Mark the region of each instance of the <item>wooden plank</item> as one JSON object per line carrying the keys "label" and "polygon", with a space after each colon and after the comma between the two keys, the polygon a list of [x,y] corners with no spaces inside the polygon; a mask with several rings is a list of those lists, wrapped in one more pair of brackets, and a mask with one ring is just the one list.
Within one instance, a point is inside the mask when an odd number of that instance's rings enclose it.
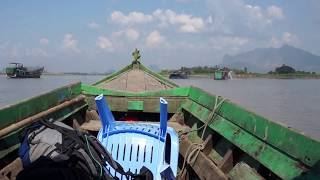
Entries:
{"label": "wooden plank", "polygon": [[139,97],[163,97],[161,96],[168,97],[187,97],[189,93],[191,87],[180,87],[169,89],[157,91],[137,92],[131,92],[119,91],[107,89],[102,89],[94,86],[84,85],[86,84],[81,84],[82,93],[86,95],[98,95],[103,94],[107,96],[128,97],[138,96]]}
{"label": "wooden plank", "polygon": [[[142,101],[143,103],[143,112],[145,112],[158,113],[160,108],[159,101],[159,97],[143,97],[139,96],[131,97],[121,97],[109,96],[105,96],[111,111],[126,112],[128,111],[128,101]],[[178,108],[180,107],[181,103],[184,99],[185,98],[173,97],[166,97],[164,96],[168,103],[168,112],[171,113],[175,113]],[[90,109],[96,109],[95,101],[94,100],[94,96],[87,96],[86,100],[88,104]]]}
{"label": "wooden plank", "polygon": [[0,130],[0,139],[6,135],[16,130],[32,123],[37,121],[42,118],[50,114],[58,111],[66,107],[75,103],[77,103],[84,100],[86,98],[82,95],[79,96],[75,98],[58,105],[47,110],[43,111],[39,113],[29,117],[16,123],[12,124],[9,126]]}
{"label": "wooden plank", "polygon": [[[216,116],[214,121],[209,125],[210,128],[218,133],[228,140],[233,144],[238,147],[243,151],[258,161],[281,178],[288,179],[293,178],[299,175],[306,170],[303,166],[303,164],[271,146],[260,139],[251,134],[244,130],[240,127],[229,121],[220,116]],[[183,109],[189,112],[203,123],[207,121],[207,118],[211,111],[206,108],[202,108],[199,104],[189,100],[183,105]]]}
{"label": "wooden plank", "polygon": [[129,110],[138,111],[143,111],[144,109],[144,103],[145,102],[141,101],[137,100],[139,101],[128,101],[127,109]]}
{"label": "wooden plank", "polygon": [[[213,179],[211,180],[221,179],[225,180],[228,179],[226,175],[202,152],[200,152],[194,163],[191,165],[190,165],[199,177],[201,179]],[[186,138],[182,138],[180,143],[179,150],[180,148],[180,153],[185,159],[186,157],[185,156],[186,152],[192,144],[193,143]]]}
{"label": "wooden plank", "polygon": [[143,70],[141,69],[130,69],[109,81],[102,82],[96,86],[105,89],[111,89],[121,91],[134,92],[153,91],[158,90],[169,89],[173,87],[168,84],[164,83],[159,79],[157,77],[151,76]]}
{"label": "wooden plank", "polygon": [[96,132],[100,130],[101,126],[101,121],[99,120],[90,120],[90,121],[83,123],[80,127],[81,129],[89,131],[96,131]]}
{"label": "wooden plank", "polygon": [[213,145],[212,140],[212,136],[210,133],[204,142],[204,146],[203,153],[207,156],[209,155],[212,150]]}
{"label": "wooden plank", "polygon": [[262,177],[254,170],[246,164],[244,163],[238,163],[230,172],[228,175],[231,180],[263,180],[264,178]]}
{"label": "wooden plank", "polygon": [[3,180],[15,180],[16,178],[16,177],[21,170],[23,170],[23,167],[22,162],[20,158],[15,159],[13,162],[12,162],[2,169],[0,171],[0,179]]}
{"label": "wooden plank", "polygon": [[[99,120],[90,120],[90,121],[83,123],[80,127],[81,129],[91,131],[99,131],[101,127],[101,121]],[[169,121],[168,126],[171,127],[175,128],[176,126],[175,124],[177,123],[170,122]],[[147,122],[143,121],[143,123],[158,123],[156,122]],[[136,123],[140,122],[141,121],[137,121]]]}
{"label": "wooden plank", "polygon": [[[269,120],[227,100],[222,104],[222,105],[218,112],[219,115],[223,117],[227,120],[239,126],[243,129],[247,131],[260,139],[265,142],[273,146],[287,154],[304,163],[309,166],[313,166],[320,161],[320,153],[314,149],[320,149],[320,142],[305,135],[277,122]],[[191,87],[189,95],[189,99],[193,101],[203,107],[207,108],[208,110],[212,110],[215,102],[215,95],[212,95],[198,88]]]}
{"label": "wooden plank", "polygon": [[91,120],[99,120],[99,116],[96,110],[87,110],[86,113],[85,121],[87,122]]}
{"label": "wooden plank", "polygon": [[219,165],[218,167],[225,173],[228,173],[233,167],[233,150],[231,149],[230,148],[224,156],[222,161]]}

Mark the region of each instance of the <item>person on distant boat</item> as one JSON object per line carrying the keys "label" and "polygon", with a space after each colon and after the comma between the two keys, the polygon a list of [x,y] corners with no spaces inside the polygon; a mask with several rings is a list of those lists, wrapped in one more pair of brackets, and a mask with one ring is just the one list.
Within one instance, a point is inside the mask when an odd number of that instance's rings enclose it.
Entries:
{"label": "person on distant boat", "polygon": [[140,49],[139,51],[136,47],[135,50],[132,54],[133,58],[133,63],[135,64],[139,63],[139,59],[141,58],[140,51]]}

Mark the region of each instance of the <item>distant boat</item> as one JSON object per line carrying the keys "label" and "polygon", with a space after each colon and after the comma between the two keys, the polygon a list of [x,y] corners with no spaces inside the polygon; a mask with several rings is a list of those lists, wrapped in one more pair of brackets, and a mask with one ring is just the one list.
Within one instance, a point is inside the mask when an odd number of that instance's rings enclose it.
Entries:
{"label": "distant boat", "polygon": [[179,71],[175,71],[171,73],[170,72],[169,79],[187,79],[188,77],[186,72]]}
{"label": "distant boat", "polygon": [[19,63],[11,63],[10,62],[9,67],[6,68],[6,73],[7,77],[14,78],[40,78],[40,77],[44,70],[44,67],[24,67],[23,64]]}
{"label": "distant boat", "polygon": [[232,74],[231,76],[232,71],[227,70],[223,69],[219,69],[215,71],[214,72],[214,80],[223,80],[232,79]]}

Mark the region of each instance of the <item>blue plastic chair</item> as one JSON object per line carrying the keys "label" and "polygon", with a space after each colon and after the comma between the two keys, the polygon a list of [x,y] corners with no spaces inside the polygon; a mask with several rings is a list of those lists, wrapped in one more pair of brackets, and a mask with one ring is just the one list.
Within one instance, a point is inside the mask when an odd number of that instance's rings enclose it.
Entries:
{"label": "blue plastic chair", "polygon": [[[116,161],[123,167],[124,171],[129,171],[135,174],[139,174],[141,168],[144,166],[152,172],[154,180],[163,178],[170,179],[175,179],[177,172],[179,149],[179,141],[178,136],[174,129],[170,127],[167,127],[167,103],[165,99],[160,98],[160,124],[153,123],[121,122],[116,122],[109,108],[103,95],[95,97],[97,107],[102,124],[102,127],[98,134],[98,139],[111,155],[115,161]],[[106,168],[112,176],[117,177],[121,180],[127,178],[116,172],[108,163]]]}

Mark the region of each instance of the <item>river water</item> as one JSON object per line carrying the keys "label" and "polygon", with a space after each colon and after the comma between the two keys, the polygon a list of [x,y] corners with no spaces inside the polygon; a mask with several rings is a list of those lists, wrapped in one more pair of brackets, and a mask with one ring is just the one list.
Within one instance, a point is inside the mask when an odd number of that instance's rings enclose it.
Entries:
{"label": "river water", "polygon": [[[198,78],[194,79],[173,80],[174,82],[182,86],[196,86],[213,94],[220,95],[231,100],[247,109],[270,119],[287,125],[317,139],[320,139],[320,104],[320,80],[309,79],[305,80],[295,79],[291,80],[275,79],[241,79],[222,81],[216,81],[206,78]],[[80,81],[90,84],[103,78],[103,76],[48,76],[44,75],[39,79],[9,79],[4,76],[0,75],[0,107],[22,100],[67,84]]]}
{"label": "river water", "polygon": [[103,78],[103,76],[87,76],[65,75],[43,75],[38,79],[14,79],[8,78],[4,75],[0,75],[0,107],[17,102],[18,101],[37,95],[41,93],[47,92],[51,90],[71,83],[75,83],[80,81],[84,83],[91,84]]}

